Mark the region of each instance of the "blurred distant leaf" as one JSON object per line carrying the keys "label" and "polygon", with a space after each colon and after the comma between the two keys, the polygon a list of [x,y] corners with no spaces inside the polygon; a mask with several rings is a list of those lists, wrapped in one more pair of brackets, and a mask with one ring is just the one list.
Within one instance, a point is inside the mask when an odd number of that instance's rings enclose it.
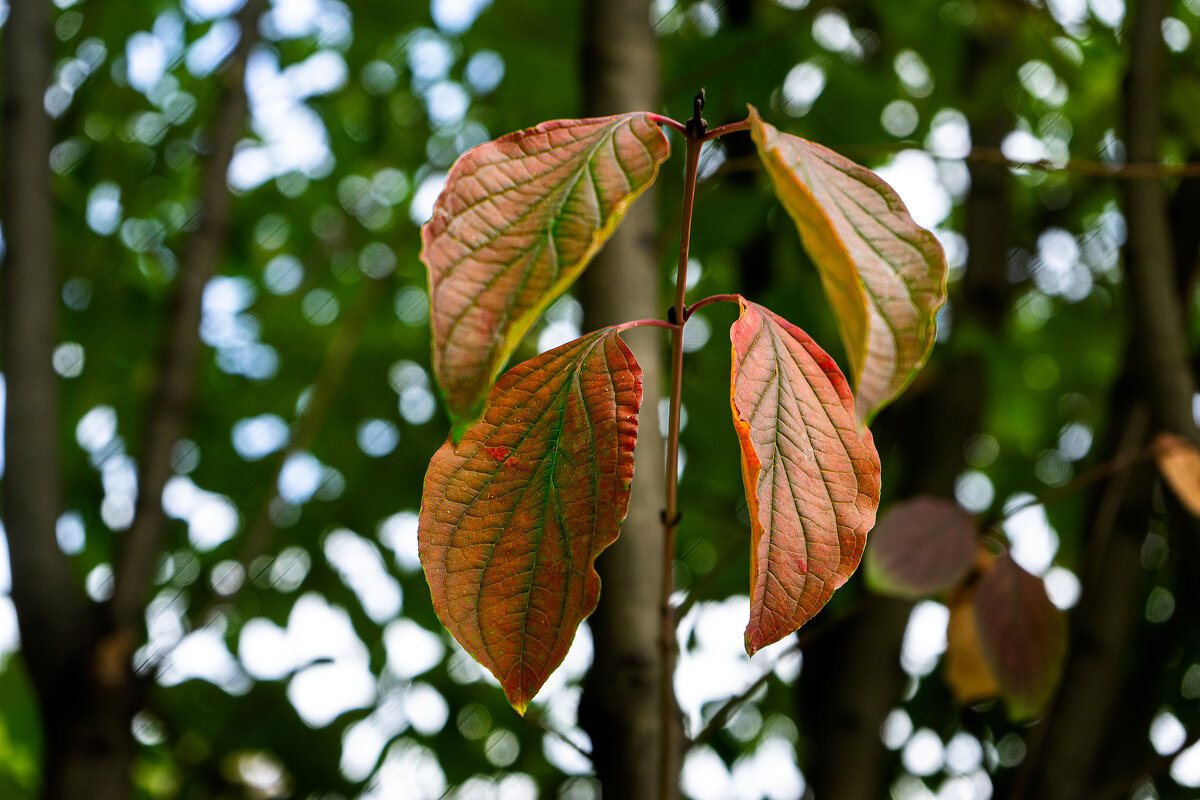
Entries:
{"label": "blurred distant leaf", "polygon": [[1170,433],[1159,433],[1154,442],[1155,455],[1158,468],[1164,479],[1180,501],[1189,512],[1195,516],[1200,516],[1200,451],[1188,440]]}
{"label": "blurred distant leaf", "polygon": [[971,586],[953,593],[948,602],[950,614],[947,632],[947,647],[944,664],[945,679],[957,703],[966,706],[996,697],[1000,694],[1000,686],[982,650],[977,616],[975,610],[975,587]]}
{"label": "blurred distant leaf", "polygon": [[797,225],[803,244],[820,273],[825,291],[834,309],[853,372],[858,420],[866,423],[909,384],[928,356],[935,338],[937,309],[944,303],[947,268],[943,251],[935,236],[915,223],[896,192],[873,172],[820,145],[774,129],[751,106],[752,135],[777,195]]}
{"label": "blurred distant leaf", "polygon": [[463,425],[476,418],[487,391],[517,344],[544,309],[571,285],[619,223],[631,203],[651,184],[670,150],[665,136],[646,112],[592,119],[550,121],[469,150],[456,163],[423,231],[422,260],[429,266],[434,368],[458,435]]}
{"label": "blurred distant leaf", "polygon": [[740,298],[740,318],[732,325],[732,405],[734,425],[741,445],[742,470],[751,521],[751,618],[745,634],[748,654],[795,631],[819,611],[857,567],[879,503],[880,465],[869,430],[859,434],[855,423],[853,399],[846,380],[832,359],[804,332],[761,306]]}
{"label": "blurred distant leaf", "polygon": [[924,597],[948,590],[957,584],[966,576],[974,562],[978,544],[978,537],[972,517],[953,501],[931,497],[919,497],[892,506],[883,516],[871,535],[871,543],[865,555],[866,576],[873,589],[883,594],[913,599]]}
{"label": "blurred distant leaf", "polygon": [[1007,554],[996,559],[975,587],[974,607],[982,652],[1001,687],[1013,719],[1028,719],[1038,715],[1052,695],[1061,673],[1066,644],[1065,616],[1049,600],[1042,580],[1024,570]]}
{"label": "blurred distant leaf", "polygon": [[513,706],[521,713],[566,654],[579,623],[596,608],[600,585],[593,564],[598,554],[615,540],[628,508],[638,414],[642,393],[640,368],[614,328],[587,335],[512,368],[491,390],[481,420],[467,429],[459,442],[447,441],[432,459],[426,478],[419,527],[419,552],[439,618],[466,650],[498,678]]}

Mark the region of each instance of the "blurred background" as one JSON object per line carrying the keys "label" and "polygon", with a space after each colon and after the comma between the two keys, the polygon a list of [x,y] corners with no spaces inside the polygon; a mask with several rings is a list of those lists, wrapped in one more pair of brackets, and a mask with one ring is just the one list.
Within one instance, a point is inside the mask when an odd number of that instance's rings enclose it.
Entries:
{"label": "blurred background", "polygon": [[[436,621],[415,551],[423,469],[449,429],[429,369],[428,300],[419,233],[456,157],[474,145],[541,121],[596,112],[583,77],[606,68],[588,39],[598,3],[498,0],[145,0],[0,0],[5,103],[0,254],[5,296],[2,375],[4,526],[0,531],[0,797],[528,799],[600,797],[578,708],[594,645],[589,625],[524,721]],[[687,323],[677,588],[680,657],[675,681],[685,732],[698,738],[682,757],[682,793],[689,798],[1195,798],[1200,782],[1200,544],[1195,523],[1161,484],[1144,447],[1162,429],[1195,439],[1200,198],[1200,0],[796,0],[655,0],[637,14],[652,57],[612,79],[659,88],[654,109],[683,120],[702,86],[711,126],[743,119],[750,102],[772,123],[876,168],[945,245],[951,286],[930,365],[873,426],[883,465],[883,511],[917,494],[947,497],[975,516],[1071,617],[1063,684],[1035,721],[1012,722],[999,700],[960,706],[943,678],[948,598],[884,599],[855,577],[801,636],[745,658],[749,523],[728,404],[730,306],[708,306]],[[693,232],[688,299],[740,291],[804,328],[845,366],[835,324],[791,222],[771,193],[747,135],[728,136],[704,151]],[[629,216],[651,220],[658,284],[669,286],[677,247],[683,142],[673,135],[675,156]],[[518,361],[585,331],[583,298],[563,296],[521,345]],[[665,425],[665,401],[648,380],[642,426]]]}

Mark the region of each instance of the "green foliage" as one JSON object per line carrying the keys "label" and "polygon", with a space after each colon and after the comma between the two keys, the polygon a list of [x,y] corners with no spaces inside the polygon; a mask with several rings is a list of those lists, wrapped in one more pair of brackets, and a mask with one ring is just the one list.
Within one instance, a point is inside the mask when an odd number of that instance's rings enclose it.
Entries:
{"label": "green foliage", "polygon": [[[208,322],[237,336],[206,338],[188,441],[177,450],[175,486],[204,489],[183,519],[173,519],[149,615],[151,642],[138,652],[149,705],[137,721],[139,797],[248,796],[249,755],[265,758],[295,797],[361,794],[375,779],[423,786],[429,796],[508,786],[545,797],[592,792],[581,758],[538,727],[518,720],[487,680],[443,633],[413,554],[423,472],[451,424],[435,404],[419,225],[442,175],[469,148],[534,121],[579,112],[579,8],[549,1],[492,4],[465,30],[439,29],[426,3],[327,2],[324,25],[267,36],[259,51],[285,71],[322,52],[344,60],[345,80],[297,105],[324,132],[330,158],[236,190],[231,239],[220,272],[237,303]],[[949,301],[929,363],[906,393],[872,423],[884,469],[881,510],[922,492],[955,493],[971,512],[994,520],[1013,500],[1058,490],[1103,461],[1122,423],[1109,406],[1129,343],[1120,260],[1126,233],[1115,181],[1068,163],[1122,160],[1118,93],[1128,54],[1120,26],[1092,4],[1068,21],[1060,4],[990,2],[706,3],[656,3],[665,112],[687,108],[696,86],[707,86],[714,125],[741,119],[749,100],[780,128],[884,170],[900,150],[930,176],[916,196],[947,213],[914,213],[950,247]],[[229,20],[198,15],[190,4],[161,1],[123,5],[59,2],[54,9],[57,114],[54,183],[63,302],[58,339],[82,346],[82,371],[63,365],[64,543],[79,579],[101,598],[128,511],[128,462],[138,456],[172,284],[194,216],[221,71],[189,70],[186,53]],[[709,625],[743,600],[751,553],[751,513],[737,480],[738,438],[727,418],[729,363],[723,347],[687,353],[677,586],[691,611],[683,627],[684,659],[702,653],[714,673],[753,676],[709,645]],[[779,311],[851,369],[817,273],[743,137],[726,137],[703,164],[691,248],[697,296],[738,292]],[[1147,533],[1129,674],[1147,677],[1128,698],[1130,724],[1112,734],[1128,767],[1147,750],[1148,719],[1168,713],[1192,732],[1200,725],[1200,634],[1186,620],[1188,545],[1165,526],[1161,507],[1139,523]],[[286,628],[299,603],[320,597],[342,611],[361,644],[332,658],[372,687],[361,708],[312,723],[298,713],[287,690],[324,676],[323,688],[354,680],[302,658],[221,689],[207,679],[166,680],[180,635],[210,630],[239,669],[251,663],[247,629]],[[796,673],[782,668],[695,752],[745,776],[778,744],[807,775],[816,770],[824,721],[797,711]],[[962,736],[988,754],[968,766],[975,779],[1001,789],[1012,776],[1026,727],[1016,727],[998,705],[959,708],[933,666],[906,664],[911,680],[895,716],[947,742]],[[992,124],[1040,139],[1048,163],[1005,169],[1012,229],[999,249],[1008,265],[998,287],[976,285],[964,248],[971,170],[996,157],[982,131]],[[31,798],[41,750],[28,684],[15,654],[0,659],[0,797]],[[1192,42],[1168,57],[1166,153],[1196,161],[1199,18],[1193,1],[1169,4]],[[276,498],[282,439],[265,455],[234,446],[239,423],[263,417],[287,441],[315,384],[337,390],[299,459],[315,490]],[[1053,534],[1045,562],[1058,578],[1084,575],[1092,494],[1076,489],[1010,529]],[[403,595],[399,613],[367,613],[373,600],[336,567],[335,542],[377,553],[383,576]],[[155,31],[168,43],[165,75],[146,93],[128,82],[130,37]],[[584,646],[563,670],[564,686],[528,712],[580,740],[573,718]],[[981,374],[966,437],[947,413],[933,432],[914,421],[937,400],[958,400],[956,377]],[[668,167],[657,178],[661,225],[664,284],[672,266],[682,170]],[[917,776],[891,756],[887,780],[911,797],[963,779],[949,764]],[[271,531],[233,595],[223,581],[258,519]],[[849,581],[815,623],[843,619],[869,601],[860,580]],[[686,698],[693,733],[740,684]],[[466,90],[466,113],[449,122],[430,114],[433,90]],[[733,309],[719,303],[696,311],[688,325],[714,334],[737,319]],[[1151,779],[1157,796],[1169,800],[1194,793],[1162,772]],[[1144,610],[1165,593],[1181,603],[1175,615],[1152,623]],[[413,69],[426,46],[447,63],[431,77]],[[235,537],[214,546],[188,531],[199,536],[223,519]],[[242,133],[248,150],[268,138],[259,119]],[[539,323],[512,357],[521,362],[535,355]],[[428,648],[430,667],[402,656]],[[345,370],[336,382],[321,377],[328,364]],[[1169,649],[1152,671],[1140,658]]]}

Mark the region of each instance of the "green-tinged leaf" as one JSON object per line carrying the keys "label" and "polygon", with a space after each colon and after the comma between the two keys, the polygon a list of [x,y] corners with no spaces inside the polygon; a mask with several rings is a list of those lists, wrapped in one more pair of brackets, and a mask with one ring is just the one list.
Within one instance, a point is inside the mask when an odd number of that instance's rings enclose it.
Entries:
{"label": "green-tinged leaf", "polygon": [[869,431],[858,432],[850,387],[834,362],[807,334],[765,308],[741,298],[741,315],[731,328],[732,352],[731,407],[741,450],[742,471],[751,518],[751,618],[745,634],[749,654],[797,630],[820,609],[857,568],[879,504],[880,462]]}
{"label": "green-tinged leaf", "polygon": [[872,533],[872,543],[865,556],[866,576],[872,588],[883,594],[912,599],[927,597],[950,589],[966,577],[975,560],[978,543],[978,537],[973,518],[953,501],[932,497],[918,497],[889,507]]}
{"label": "green-tinged leaf", "polygon": [[566,654],[579,623],[596,608],[600,586],[592,562],[615,539],[628,508],[641,390],[641,369],[613,327],[590,334],[514,367],[491,389],[481,420],[469,427],[457,443],[449,439],[433,457],[426,476],[419,525],[419,552],[439,618],[465,649],[498,678],[512,705],[521,713]]}
{"label": "green-tinged leaf", "polygon": [[936,311],[945,302],[946,260],[937,238],[914,222],[896,192],[873,172],[820,145],[774,129],[751,106],[752,135],[776,193],[798,227],[802,242],[820,273],[825,291],[834,309],[853,373],[858,417],[864,423],[905,389],[924,363],[934,343]]}
{"label": "green-tinged leaf", "polygon": [[553,121],[506,136],[468,151],[457,161],[423,231],[422,259],[429,269],[434,369],[457,432],[477,417],[487,391],[520,340],[544,309],[570,286],[618,224],[630,204],[651,184],[670,149],[664,134],[645,112],[603,118]]}
{"label": "green-tinged leaf", "polygon": [[975,611],[982,651],[1002,689],[1011,716],[1019,721],[1038,715],[1052,695],[1061,673],[1066,644],[1065,616],[1048,599],[1043,580],[1026,572],[1007,554],[998,558],[980,580],[975,591]]}

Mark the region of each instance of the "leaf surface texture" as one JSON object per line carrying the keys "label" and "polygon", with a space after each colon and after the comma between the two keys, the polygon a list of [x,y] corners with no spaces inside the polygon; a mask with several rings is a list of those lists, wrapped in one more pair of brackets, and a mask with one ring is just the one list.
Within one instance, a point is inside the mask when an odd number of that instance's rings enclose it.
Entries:
{"label": "leaf surface texture", "polygon": [[650,185],[670,151],[665,135],[645,112],[601,118],[552,121],[503,137],[470,150],[457,161],[423,231],[422,259],[429,271],[434,370],[457,432],[477,417],[488,390],[516,346],[543,310],[572,284],[617,225],[631,203]]}
{"label": "leaf surface texture", "polygon": [[873,172],[822,146],[783,132],[764,122],[751,107],[751,132],[775,191],[796,224],[804,246],[819,271],[825,292],[833,307],[850,362],[859,419],[865,422],[906,388],[929,355],[935,339],[937,309],[945,302],[946,262],[942,247],[931,233],[915,223],[897,193]]}
{"label": "leaf surface texture", "polygon": [[459,441],[448,440],[433,457],[426,476],[418,534],[419,553],[431,591],[434,607],[444,625],[472,656],[497,676],[513,706],[521,713],[566,654],[579,623],[596,608],[600,586],[593,560],[615,539],[628,508],[641,390],[641,370],[614,328],[587,335],[512,368],[491,390],[482,418],[467,429]]}
{"label": "leaf surface texture", "polygon": [[749,654],[793,632],[815,615],[858,566],[879,503],[880,463],[869,431],[858,432],[850,387],[834,362],[806,333],[766,309],[742,298],[740,317],[731,327],[732,355],[731,407],[741,449],[742,471],[751,519],[751,618],[745,634]]}

